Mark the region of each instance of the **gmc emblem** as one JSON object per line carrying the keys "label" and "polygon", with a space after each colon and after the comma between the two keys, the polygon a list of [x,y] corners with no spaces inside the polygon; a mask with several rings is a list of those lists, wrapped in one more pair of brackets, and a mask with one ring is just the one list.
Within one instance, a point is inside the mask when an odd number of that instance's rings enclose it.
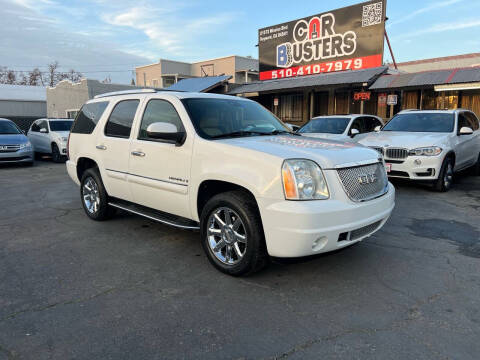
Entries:
{"label": "gmc emblem", "polygon": [[377,182],[377,177],[374,172],[370,174],[363,174],[359,176],[357,180],[358,180],[359,184],[364,185],[365,185]]}

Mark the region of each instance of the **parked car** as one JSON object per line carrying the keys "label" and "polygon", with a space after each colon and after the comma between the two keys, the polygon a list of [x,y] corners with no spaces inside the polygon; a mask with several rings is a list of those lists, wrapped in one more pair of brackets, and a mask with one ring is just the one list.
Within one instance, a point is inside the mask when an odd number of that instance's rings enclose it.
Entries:
{"label": "parked car", "polygon": [[371,147],[383,154],[385,159],[388,175],[394,177],[433,182],[434,188],[439,191],[448,191],[451,187],[454,172],[474,166],[478,175],[480,171],[480,138],[479,121],[473,112],[461,109],[455,110],[411,110],[400,112],[390,120],[380,132],[371,134],[359,140],[361,144]]}
{"label": "parked car", "polygon": [[367,115],[352,114],[350,115],[340,115],[322,116],[314,117],[297,131],[297,132],[306,136],[313,137],[325,138],[342,141],[350,140],[360,134],[365,134],[379,130],[383,125],[383,120],[377,116]]}
{"label": "parked car", "polygon": [[31,143],[21,130],[17,126],[14,122],[8,119],[0,118],[0,163],[23,163],[27,165],[33,165],[34,158]]}
{"label": "parked car", "polygon": [[70,177],[80,186],[81,200],[87,216],[94,220],[105,220],[118,208],[184,229],[199,229],[202,245],[209,260],[219,270],[232,275],[248,274],[260,269],[268,262],[268,256],[283,257],[300,257],[339,249],[356,243],[380,229],[388,219],[394,207],[394,187],[388,182],[382,158],[376,151],[356,144],[308,138],[294,134],[270,112],[254,101],[224,95],[136,90],[98,96],[85,104],[76,118],[69,140],[67,168]]}
{"label": "parked car", "polygon": [[72,119],[39,119],[33,122],[28,132],[28,137],[32,144],[36,156],[44,154],[48,154],[51,155],[54,162],[62,162],[66,160],[66,151],[68,138],[73,121]]}

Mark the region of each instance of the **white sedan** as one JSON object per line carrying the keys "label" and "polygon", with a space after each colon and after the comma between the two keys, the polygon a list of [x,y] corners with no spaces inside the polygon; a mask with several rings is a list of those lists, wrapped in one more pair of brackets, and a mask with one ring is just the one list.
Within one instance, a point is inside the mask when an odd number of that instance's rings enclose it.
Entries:
{"label": "white sedan", "polygon": [[341,141],[349,141],[353,138],[361,134],[366,134],[380,129],[383,125],[383,120],[377,116],[369,115],[352,114],[350,115],[342,115],[320,116],[313,118],[296,132],[305,136],[321,138],[326,138]]}
{"label": "white sedan", "polygon": [[427,110],[403,111],[394,116],[380,132],[372,133],[358,140],[360,144],[373,148],[383,154],[389,176],[433,182],[435,189],[439,191],[447,191],[451,188],[454,172],[475,166],[477,174],[480,173],[480,126],[479,121],[473,112],[461,109],[455,110]]}
{"label": "white sedan", "polygon": [[73,123],[73,119],[37,119],[31,126],[27,134],[28,137],[32,145],[36,156],[43,154],[47,154],[51,155],[54,162],[61,162],[66,159],[67,151],[67,143],[69,134]]}

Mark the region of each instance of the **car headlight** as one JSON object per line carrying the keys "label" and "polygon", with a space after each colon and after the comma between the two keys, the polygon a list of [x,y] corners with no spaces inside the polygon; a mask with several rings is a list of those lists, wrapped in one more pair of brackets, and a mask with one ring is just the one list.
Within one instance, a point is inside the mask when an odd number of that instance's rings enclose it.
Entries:
{"label": "car headlight", "polygon": [[20,145],[20,149],[31,148],[31,143],[29,142],[21,144]]}
{"label": "car headlight", "polygon": [[426,147],[413,149],[409,151],[409,155],[416,156],[435,156],[439,155],[442,151],[442,148],[433,146],[431,147]]}
{"label": "car headlight", "polygon": [[329,191],[322,171],[316,163],[310,160],[294,159],[289,160],[285,160],[282,167],[282,176],[285,198],[288,200],[312,200],[329,199]]}

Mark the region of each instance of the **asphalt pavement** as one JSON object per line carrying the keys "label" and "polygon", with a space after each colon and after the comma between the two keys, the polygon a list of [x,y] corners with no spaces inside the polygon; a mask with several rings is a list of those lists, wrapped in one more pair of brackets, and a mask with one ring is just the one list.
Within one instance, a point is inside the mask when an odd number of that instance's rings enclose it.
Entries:
{"label": "asphalt pavement", "polygon": [[201,248],[198,232],[182,231],[122,212],[106,223],[88,220],[82,209],[78,188],[67,176],[65,166],[44,160],[36,163],[34,167],[0,166],[0,360],[25,359],[254,359],[479,359],[480,349],[480,178],[467,174],[457,177],[454,187],[449,193],[435,193],[425,186],[396,181],[397,203],[392,217],[381,231],[353,247],[333,253],[309,258],[275,262],[262,272],[247,278],[233,278],[216,271],[208,262]]}

